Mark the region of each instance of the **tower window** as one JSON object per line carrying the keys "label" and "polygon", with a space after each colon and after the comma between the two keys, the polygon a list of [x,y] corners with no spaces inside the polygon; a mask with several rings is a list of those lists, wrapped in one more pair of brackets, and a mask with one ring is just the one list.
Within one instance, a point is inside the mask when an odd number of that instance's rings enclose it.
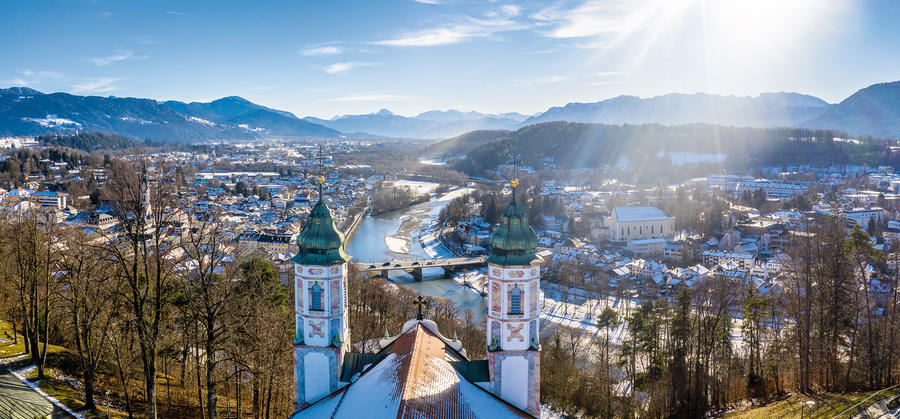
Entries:
{"label": "tower window", "polygon": [[508,291],[509,303],[509,310],[508,314],[513,315],[523,315],[522,300],[522,294],[523,292],[516,283],[512,289]]}
{"label": "tower window", "polygon": [[319,282],[315,282],[309,289],[310,299],[310,311],[323,311],[323,294],[324,290],[319,284]]}

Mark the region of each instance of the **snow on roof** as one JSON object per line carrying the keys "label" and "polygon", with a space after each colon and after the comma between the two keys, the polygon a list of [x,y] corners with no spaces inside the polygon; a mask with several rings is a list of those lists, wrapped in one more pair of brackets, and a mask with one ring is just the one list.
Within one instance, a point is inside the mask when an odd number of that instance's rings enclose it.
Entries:
{"label": "snow on roof", "polygon": [[361,374],[357,380],[295,414],[293,418],[317,418],[321,417],[344,418],[468,418],[489,417],[493,419],[531,417],[526,413],[512,406],[470,382],[445,359],[447,343],[427,326],[419,322],[405,331],[390,344],[388,356]]}
{"label": "snow on roof", "polygon": [[655,207],[645,206],[647,207],[616,207],[614,210],[614,215],[618,222],[652,221],[659,220],[667,220],[672,218],[667,216],[663,211]]}

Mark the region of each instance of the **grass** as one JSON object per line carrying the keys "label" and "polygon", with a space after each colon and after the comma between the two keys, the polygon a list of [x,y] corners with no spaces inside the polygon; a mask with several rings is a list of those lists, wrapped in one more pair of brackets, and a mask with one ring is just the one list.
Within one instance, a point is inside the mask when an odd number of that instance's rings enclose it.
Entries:
{"label": "grass", "polygon": [[[792,418],[801,418],[801,408],[804,418],[815,418],[830,419],[854,405],[874,395],[859,406],[841,415],[840,418],[849,418],[872,403],[889,396],[900,394],[900,387],[889,390],[883,390],[868,392],[843,394],[837,393],[821,393],[813,396],[794,394],[782,399],[770,403],[764,406],[743,408],[737,411],[728,413],[722,416],[724,418],[737,419]],[[803,404],[808,401],[814,401],[815,405],[811,410]]]}
{"label": "grass", "polygon": [[[38,382],[38,387],[49,395],[55,398],[64,405],[74,411],[82,409],[84,405],[82,393],[61,380],[57,380],[58,373],[56,369],[48,367],[44,370],[46,378]],[[18,342],[14,344],[13,340],[6,336],[7,331],[12,336],[12,325],[4,320],[0,320],[0,339],[6,339],[10,342],[0,342],[0,358],[16,357],[25,353],[24,340],[23,336],[17,333]],[[98,411],[83,414],[87,418],[127,417],[126,413],[98,405]],[[70,351],[66,348],[54,345],[47,345],[48,365],[52,358],[60,358],[71,356]],[[33,382],[37,379],[37,369],[33,369],[26,379]],[[11,368],[27,366],[30,358],[16,363]]]}
{"label": "grass", "polygon": [[16,333],[17,338],[17,343],[13,343],[16,339],[13,339],[12,325],[8,322],[0,320],[0,338],[9,341],[7,342],[0,342],[0,358],[4,358],[11,357],[23,354],[25,349],[24,346],[24,339],[20,334]]}

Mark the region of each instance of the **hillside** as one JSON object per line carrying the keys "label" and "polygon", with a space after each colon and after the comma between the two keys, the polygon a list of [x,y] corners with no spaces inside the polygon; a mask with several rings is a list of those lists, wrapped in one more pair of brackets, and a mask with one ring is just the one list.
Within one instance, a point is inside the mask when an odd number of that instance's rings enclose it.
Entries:
{"label": "hillside", "polygon": [[855,135],[870,135],[880,137],[891,137],[900,138],[900,80],[896,82],[876,84],[860,90],[844,100],[828,109],[825,113],[818,117],[805,122],[801,125],[807,127],[817,127],[835,129],[839,129]]}
{"label": "hillside", "polygon": [[326,120],[308,116],[305,120],[347,133],[360,132],[384,136],[414,138],[446,138],[474,130],[513,129],[526,117],[520,114],[512,113],[497,115],[492,115],[475,112],[462,112],[453,110],[445,111],[427,111],[413,117],[398,115],[386,109],[382,109],[375,113],[360,115],[345,115]]}
{"label": "hillside", "polygon": [[423,153],[424,156],[437,158],[464,155],[476,147],[486,142],[497,140],[508,136],[513,131],[501,130],[477,130],[444,140],[429,146]]}
{"label": "hillside", "polygon": [[45,94],[28,88],[0,89],[0,135],[26,135],[63,134],[84,131],[101,131],[114,133],[136,139],[149,139],[181,142],[231,138],[244,139],[256,138],[265,135],[277,135],[307,137],[333,137],[342,135],[337,131],[299,119],[288,113],[267,108],[236,97],[226,98],[206,104],[171,102],[162,103],[148,99],[89,96],[81,96],[64,93]]}
{"label": "hillside", "polygon": [[572,169],[611,166],[625,167],[646,173],[662,173],[678,165],[678,154],[704,158],[717,157],[725,167],[745,167],[749,165],[777,165],[798,163],[817,164],[864,162],[871,164],[882,163],[891,156],[882,145],[858,145],[832,140],[845,134],[823,130],[776,128],[747,128],[700,124],[669,126],[654,124],[620,126],[563,122],[551,122],[524,127],[498,140],[484,142],[471,149],[465,158],[456,163],[455,168],[471,175],[484,176],[499,165],[504,164],[512,153],[520,154],[525,165],[539,168],[542,158],[552,157],[558,167]]}
{"label": "hillside", "polygon": [[614,124],[639,124],[656,123],[668,125],[676,125],[690,123],[707,123],[725,125],[764,127],[785,126],[792,126],[822,114],[828,109],[828,103],[816,97],[795,93],[765,93],[755,97],[745,97],[716,95],[703,93],[689,94],[669,94],[648,98],[641,98],[633,96],[620,96],[594,103],[570,103],[564,106],[551,108],[545,112],[525,120],[521,126],[544,122],[557,121]]}

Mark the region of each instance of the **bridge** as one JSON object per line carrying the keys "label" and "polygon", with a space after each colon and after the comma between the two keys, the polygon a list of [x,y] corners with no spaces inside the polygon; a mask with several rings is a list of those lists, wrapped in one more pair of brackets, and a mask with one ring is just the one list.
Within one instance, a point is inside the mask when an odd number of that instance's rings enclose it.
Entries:
{"label": "bridge", "polygon": [[387,278],[390,271],[402,271],[411,274],[417,281],[421,281],[423,268],[442,268],[444,271],[444,277],[449,277],[456,269],[471,268],[486,266],[485,257],[455,257],[457,258],[413,260],[395,260],[384,262],[362,263],[364,262],[355,263],[359,270],[366,273],[370,277],[379,275]]}

